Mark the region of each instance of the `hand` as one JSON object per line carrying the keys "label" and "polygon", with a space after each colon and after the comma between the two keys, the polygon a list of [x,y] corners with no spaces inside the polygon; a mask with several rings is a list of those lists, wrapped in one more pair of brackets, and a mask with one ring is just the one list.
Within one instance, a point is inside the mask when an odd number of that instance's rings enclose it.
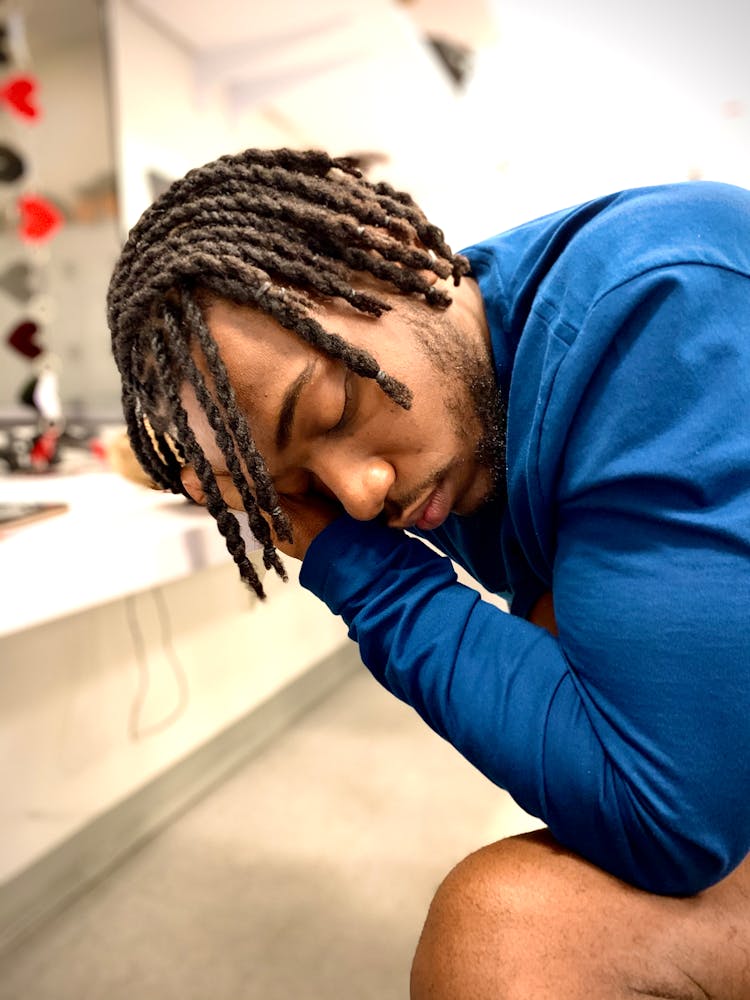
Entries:
{"label": "hand", "polygon": [[[343,513],[343,508],[335,501],[318,494],[286,495],[282,493],[279,497],[280,505],[290,519],[294,538],[292,542],[278,538],[272,529],[273,542],[283,554],[302,560],[312,540],[329,524]],[[244,510],[241,498],[229,475],[225,473],[215,472],[216,482],[228,507],[237,510]],[[205,506],[205,495],[196,473],[189,465],[182,469],[181,477],[184,488],[196,503]]]}
{"label": "hand", "polygon": [[290,520],[293,533],[293,541],[281,540],[272,532],[275,546],[284,554],[302,560],[314,538],[325,528],[343,513],[343,508],[336,502],[318,494],[305,494],[303,495],[279,495],[280,505]]}

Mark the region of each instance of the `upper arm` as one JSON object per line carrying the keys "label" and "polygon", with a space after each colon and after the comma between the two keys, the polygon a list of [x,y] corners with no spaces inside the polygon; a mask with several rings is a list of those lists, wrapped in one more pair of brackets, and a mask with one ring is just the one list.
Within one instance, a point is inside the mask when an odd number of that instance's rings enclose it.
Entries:
{"label": "upper arm", "polygon": [[[562,457],[555,484],[555,555],[551,578],[559,637],[481,601],[477,593],[457,583],[449,560],[380,525],[341,518],[313,541],[300,579],[346,621],[371,672],[526,809],[545,820],[559,840],[607,870],[651,891],[687,894],[717,881],[740,861],[750,845],[750,671],[745,627],[750,587],[750,335],[742,342],[729,325],[723,341],[707,331],[703,297],[716,304],[711,324],[748,314],[747,283],[721,282],[721,296],[709,276],[685,289],[656,281],[653,295],[618,328],[617,341],[572,407],[564,377],[547,411],[567,399],[563,444],[542,427],[546,448]],[[612,314],[599,317],[606,326],[624,311],[610,299]]]}
{"label": "upper arm", "polygon": [[[663,845],[664,865],[692,865],[712,881],[740,861],[750,846],[750,645],[746,627],[750,600],[750,278],[695,266],[685,282],[670,280],[619,329],[617,342],[584,396],[572,426],[560,481],[553,591],[561,643],[578,696],[611,764],[611,782],[619,788],[618,807],[653,848]],[[555,781],[553,760],[547,779]]]}

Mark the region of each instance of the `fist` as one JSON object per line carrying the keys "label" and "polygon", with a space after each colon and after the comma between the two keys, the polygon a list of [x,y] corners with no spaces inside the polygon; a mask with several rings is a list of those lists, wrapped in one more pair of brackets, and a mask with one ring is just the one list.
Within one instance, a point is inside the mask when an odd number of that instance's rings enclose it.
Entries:
{"label": "fist", "polygon": [[302,560],[314,538],[325,528],[343,513],[343,508],[336,502],[316,494],[306,494],[298,496],[280,495],[280,504],[290,521],[292,527],[293,537],[292,541],[278,539],[274,533],[274,544],[284,554]]}
{"label": "fist", "polygon": [[[279,495],[280,506],[290,520],[293,536],[292,541],[278,538],[274,532],[267,514],[261,511],[271,528],[274,544],[283,554],[302,560],[312,540],[329,524],[343,513],[343,509],[336,501],[314,493],[295,495]],[[228,473],[214,472],[216,481],[225,502],[230,509],[244,510],[240,495]],[[185,466],[181,473],[182,483],[187,493],[196,503],[205,506],[206,498],[198,476],[190,466]]]}

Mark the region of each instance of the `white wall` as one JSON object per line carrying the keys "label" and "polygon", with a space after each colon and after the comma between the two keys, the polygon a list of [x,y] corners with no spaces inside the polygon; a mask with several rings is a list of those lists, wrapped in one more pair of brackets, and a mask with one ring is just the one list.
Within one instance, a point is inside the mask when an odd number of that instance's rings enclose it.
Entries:
{"label": "white wall", "polygon": [[185,48],[143,16],[126,0],[109,0],[107,17],[114,102],[114,111],[122,217],[125,229],[129,229],[152,200],[146,173],[153,169],[174,180],[192,167],[239,148],[242,131],[257,145],[279,145],[288,141],[288,136],[260,114],[252,116],[251,122],[238,120],[217,88],[208,87],[198,95],[195,84],[192,58]]}
{"label": "white wall", "polygon": [[[29,154],[30,183],[66,203],[78,187],[113,171],[112,150],[104,56],[101,35],[93,29],[86,37],[57,48],[42,48],[39,54],[32,48],[30,69],[39,79],[39,104],[42,112],[39,122],[18,124],[15,128],[15,136]],[[91,12],[95,24],[95,11]]]}
{"label": "white wall", "polygon": [[750,187],[750,81],[746,43],[750,35],[750,5],[724,0],[632,0],[628,3],[588,0],[493,0],[500,28],[499,44],[483,54],[467,101],[484,120],[492,136],[498,230],[547,212],[625,187],[698,178],[717,179]]}
{"label": "white wall", "polygon": [[[344,625],[296,583],[296,564],[289,559],[290,584],[285,585],[272,573],[264,578],[268,599],[261,603],[240,584],[233,564],[207,570],[163,587],[157,595],[147,592],[2,638],[0,686],[0,885],[214,736],[347,641]],[[165,642],[163,611],[173,641]],[[137,633],[142,634],[145,650],[140,658]]]}
{"label": "white wall", "polygon": [[[243,38],[229,19],[212,19],[212,43],[226,45],[227,61],[239,65],[234,75],[217,69],[213,86],[203,70],[211,52],[196,52],[177,37],[192,18],[207,17],[204,4],[173,2],[165,4],[112,0],[108,2],[125,226],[131,227],[150,200],[144,174],[153,165],[169,176],[180,176],[188,169],[224,153],[251,146],[316,147],[338,155],[359,151],[384,151],[389,161],[372,172],[373,179],[383,178],[412,192],[454,241],[477,226],[486,215],[485,178],[495,167],[481,152],[486,130],[474,121],[410,18],[390,0],[371,0],[356,6],[338,4],[349,12],[330,27],[331,38],[313,36],[297,53],[310,61],[310,76],[295,72],[289,53],[279,41],[277,77],[273,77],[274,52],[260,52],[253,63],[253,48],[248,46],[246,61],[251,67],[260,60],[256,77],[241,72],[242,60],[230,44]],[[241,5],[245,31],[254,30],[253,10],[260,11],[271,46],[273,18],[267,5],[253,0]],[[148,9],[173,13],[173,31],[155,20]],[[287,30],[292,0],[279,4],[279,25]],[[306,4],[300,18],[315,8]]]}

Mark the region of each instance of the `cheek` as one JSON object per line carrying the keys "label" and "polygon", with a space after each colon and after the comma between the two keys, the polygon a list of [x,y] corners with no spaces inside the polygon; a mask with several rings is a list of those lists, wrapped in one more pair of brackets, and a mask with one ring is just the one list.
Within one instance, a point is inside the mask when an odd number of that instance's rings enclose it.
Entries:
{"label": "cheek", "polygon": [[337,499],[335,493],[325,485],[323,481],[313,473],[303,470],[285,472],[276,476],[272,476],[274,487],[279,494],[290,496],[304,496],[312,494],[323,496],[333,500]]}
{"label": "cheek", "polygon": [[455,422],[453,416],[445,406],[442,394],[433,389],[430,393],[416,397],[411,411],[404,413],[403,426],[403,437],[414,453],[427,456],[444,455],[446,451],[455,448],[457,439]]}
{"label": "cheek", "polygon": [[186,413],[189,425],[199,447],[213,468],[220,468],[225,465],[225,459],[216,441],[214,433],[202,408],[198,402],[195,392],[191,384],[184,382],[180,392],[181,401]]}
{"label": "cheek", "polygon": [[274,487],[279,494],[294,495],[304,495],[311,491],[312,485],[310,474],[301,469],[286,471],[275,476],[271,471],[271,477],[273,481]]}

